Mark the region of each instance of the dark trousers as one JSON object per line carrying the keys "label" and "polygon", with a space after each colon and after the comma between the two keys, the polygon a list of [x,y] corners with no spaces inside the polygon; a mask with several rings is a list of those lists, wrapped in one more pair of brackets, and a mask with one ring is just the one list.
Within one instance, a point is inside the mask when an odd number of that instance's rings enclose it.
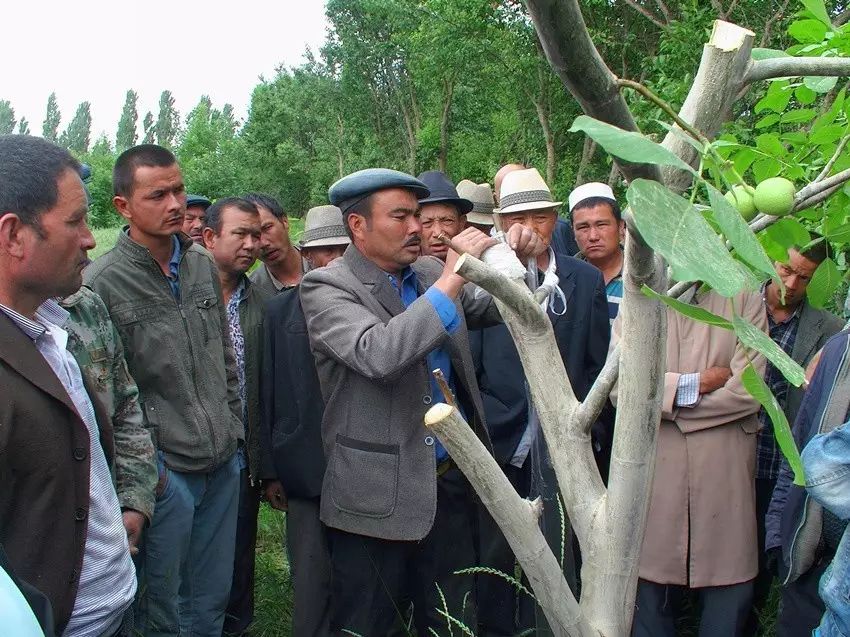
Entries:
{"label": "dark trousers", "polygon": [[292,636],[301,637],[325,637],[329,635],[329,615],[331,568],[326,529],[320,519],[320,498],[307,498],[301,499],[289,498],[286,518],[287,530],[285,544],[289,560],[293,591]]}
{"label": "dark trousers", "polygon": [[818,588],[819,582],[831,559],[824,559],[794,582],[782,587],[779,615],[776,626],[776,637],[809,637],[814,629],[818,626],[825,611],[825,606],[819,595]]}
{"label": "dark trousers", "polygon": [[[476,566],[473,531],[473,511],[469,485],[457,468],[452,468],[437,479],[437,508],[433,527],[428,535],[419,542],[391,541],[349,533],[336,529],[328,529],[332,573],[331,580],[331,630],[334,635],[360,634],[364,637],[385,637],[410,619],[417,635],[431,635],[429,628],[441,635],[449,633],[448,621],[439,611],[445,612],[475,629],[474,577],[470,575],[454,575],[453,571]],[[412,618],[408,611],[412,602]]]}
{"label": "dark trousers", "polygon": [[770,593],[774,578],[773,574],[768,570],[766,562],[765,543],[766,527],[765,520],[777,479],[763,478],[755,479],[758,552],[758,574],[754,582],[753,602],[747,624],[747,635],[756,635],[760,624],[760,618],[764,611]]}
{"label": "dark trousers", "polygon": [[[739,584],[727,586],[692,589],[698,595],[700,620],[698,637],[754,637],[744,631],[752,600],[753,580]],[[640,579],[638,585],[635,611],[631,637],[676,637],[676,621],[680,611],[682,599],[688,588],[681,586],[658,584]]]}
{"label": "dark trousers", "polygon": [[230,595],[224,621],[223,633],[229,635],[240,635],[245,632],[253,620],[254,614],[255,551],[257,532],[257,522],[260,498],[259,485],[251,485],[248,470],[243,468],[240,473],[240,485],[233,575]]}
{"label": "dark trousers", "polygon": [[[551,550],[562,566],[565,579],[574,594],[579,594],[576,573],[577,552],[574,548],[572,529],[565,511],[559,504],[559,493],[554,472],[546,457],[538,453],[528,455],[521,469],[511,465],[502,468],[521,497],[540,496],[543,502],[543,512],[540,522],[542,531]],[[483,574],[478,577],[480,637],[512,636],[531,630],[538,637],[546,637],[553,634],[542,611],[528,594],[518,591],[515,585],[497,576]],[[481,565],[514,577],[516,559],[504,535],[487,511],[482,506],[481,519]],[[530,493],[532,488],[533,472],[538,472],[534,495]],[[522,576],[522,584],[530,591],[529,582]],[[543,444],[541,435],[536,444]]]}
{"label": "dark trousers", "polygon": [[[505,637],[515,635],[534,626],[534,601],[527,595],[521,592],[511,583],[496,575],[480,574],[477,581],[479,633],[480,637]],[[505,537],[493,518],[482,504],[480,508],[480,565],[514,577],[515,573],[516,559]],[[530,460],[526,460],[522,469],[509,464],[502,468],[506,476],[517,491],[523,498],[528,496],[530,485]]]}

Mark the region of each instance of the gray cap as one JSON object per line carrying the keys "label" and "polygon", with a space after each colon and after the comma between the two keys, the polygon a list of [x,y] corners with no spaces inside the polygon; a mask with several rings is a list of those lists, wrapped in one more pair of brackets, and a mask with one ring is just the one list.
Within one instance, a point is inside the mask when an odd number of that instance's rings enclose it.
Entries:
{"label": "gray cap", "polygon": [[340,208],[343,213],[371,194],[378,191],[391,188],[403,188],[412,190],[419,200],[426,197],[431,193],[426,185],[411,175],[399,171],[383,168],[370,168],[353,173],[338,180],[329,188],[328,197],[331,204]]}

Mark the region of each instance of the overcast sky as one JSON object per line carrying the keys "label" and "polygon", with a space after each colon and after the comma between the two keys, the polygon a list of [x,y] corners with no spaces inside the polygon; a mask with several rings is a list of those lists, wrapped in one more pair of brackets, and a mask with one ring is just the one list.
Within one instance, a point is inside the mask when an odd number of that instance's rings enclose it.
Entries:
{"label": "overcast sky", "polygon": [[323,0],[146,0],[142,2],[106,0],[63,2],[56,0],[6,0],[3,8],[5,61],[0,67],[0,99],[10,100],[18,120],[25,115],[33,134],[41,134],[47,98],[55,90],[62,114],[61,130],[67,125],[80,102],[90,100],[93,118],[92,142],[104,131],[113,142],[126,91],[131,88],[139,92],[139,129],[146,110],[157,116],[160,91],[170,89],[183,118],[204,94],[209,94],[217,108],[231,102],[240,120],[246,117],[252,90],[261,75],[272,78],[278,65],[291,66],[301,63],[306,46],[318,50],[324,40],[326,25]]}

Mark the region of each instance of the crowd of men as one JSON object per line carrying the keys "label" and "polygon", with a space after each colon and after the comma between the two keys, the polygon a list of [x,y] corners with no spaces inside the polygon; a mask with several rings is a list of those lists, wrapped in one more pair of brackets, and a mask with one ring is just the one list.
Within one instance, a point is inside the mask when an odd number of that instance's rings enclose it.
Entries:
{"label": "crowd of men", "polygon": [[[445,634],[460,621],[479,635],[550,634],[544,617],[512,580],[518,573],[512,550],[443,445],[424,427],[424,415],[434,403],[453,401],[521,495],[543,499],[541,525],[572,589],[580,594],[580,549],[574,542],[518,353],[491,297],[453,271],[460,252],[478,256],[502,239],[528,269],[528,285],[551,290],[542,300],[574,393],[583,400],[621,335],[625,225],[612,188],[599,182],[580,185],[568,197],[569,222],[558,216],[562,206],[536,169],[509,163],[494,176],[495,188],[428,170],[417,177],[381,167],[352,173],[331,185],[327,204],[308,210],[299,244],[291,242],[288,216],[275,199],[259,192],[211,200],[187,193],[180,167],[169,150],[145,143],[120,155],[113,170],[114,207],[126,223],[113,249],[91,263],[86,254],[96,245],[87,224],[87,196],[80,165],[68,152],[38,137],[0,135],[0,603],[13,635],[84,637],[249,635],[254,615],[254,561],[260,500],[287,513],[286,543],[293,587],[293,636]],[[666,371],[653,492],[641,558],[633,636],[673,636],[685,607],[697,615],[701,637],[753,636],[774,579],[783,584],[777,635],[806,636],[823,620],[822,635],[846,634],[849,552],[841,543],[850,509],[845,482],[849,471],[850,339],[840,319],[807,303],[806,288],[826,252],[822,242],[789,250],[788,262],[776,262],[777,278],[732,300],[695,286],[681,300],[730,319],[733,307],[810,372],[808,392],[790,385],[775,367],[737,341],[733,332],[668,312]],[[811,494],[797,484],[777,448],[769,419],[741,382],[748,363],[761,372],[790,421],[811,473]],[[600,473],[606,480],[615,422],[616,389],[590,435]]]}

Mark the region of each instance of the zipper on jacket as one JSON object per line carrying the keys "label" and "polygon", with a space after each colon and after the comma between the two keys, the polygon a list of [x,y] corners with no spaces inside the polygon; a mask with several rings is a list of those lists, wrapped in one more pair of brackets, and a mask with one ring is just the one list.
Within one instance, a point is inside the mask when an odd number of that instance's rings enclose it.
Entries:
{"label": "zipper on jacket", "polygon": [[[182,303],[183,289],[179,287],[179,298],[175,297],[172,290],[168,279],[158,264],[154,261],[156,268],[166,285],[167,292],[170,297],[175,303],[182,320],[190,354],[192,382],[196,398],[206,420],[207,424],[209,437],[212,448],[213,464],[215,461],[218,453],[211,419],[201,398],[199,388],[198,388],[193,346],[187,318],[184,312],[184,307]],[[181,254],[178,266],[178,286],[179,284],[179,268],[185,257],[185,253],[181,245]]]}
{"label": "zipper on jacket", "polygon": [[[795,571],[795,547],[800,532],[805,525],[807,517],[807,511],[810,499],[808,493],[804,494],[803,512],[803,516],[795,531],[789,552],[790,561],[788,573],[781,584],[787,585],[793,572]],[[824,421],[826,413],[826,408],[824,408],[818,428],[817,434],[823,433]],[[839,371],[844,364],[848,351],[848,346],[845,344],[845,351],[838,366]],[[829,392],[829,396],[824,405],[828,405],[832,398],[835,387],[834,381]]]}

